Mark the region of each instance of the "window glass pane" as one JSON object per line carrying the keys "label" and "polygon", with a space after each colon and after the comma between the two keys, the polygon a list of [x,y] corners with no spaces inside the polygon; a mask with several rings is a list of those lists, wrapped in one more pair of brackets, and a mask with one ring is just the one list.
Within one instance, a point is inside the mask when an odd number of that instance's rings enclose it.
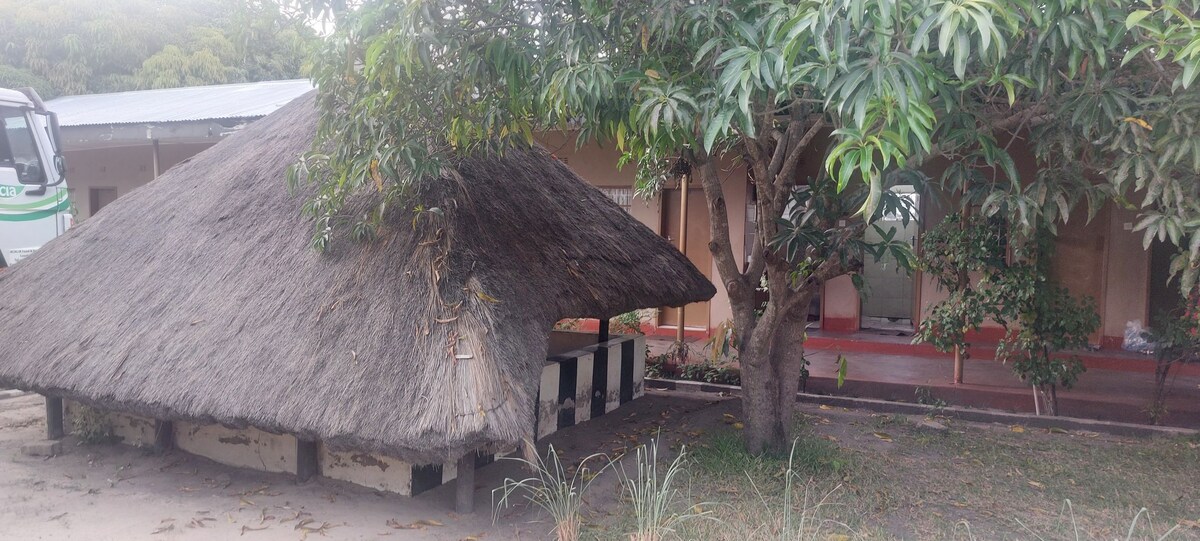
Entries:
{"label": "window glass pane", "polygon": [[3,136],[0,142],[0,166],[11,167],[16,167],[24,182],[36,182],[41,180],[42,167],[31,128],[27,121],[25,111],[16,108],[6,107],[0,107],[0,124],[3,128]]}

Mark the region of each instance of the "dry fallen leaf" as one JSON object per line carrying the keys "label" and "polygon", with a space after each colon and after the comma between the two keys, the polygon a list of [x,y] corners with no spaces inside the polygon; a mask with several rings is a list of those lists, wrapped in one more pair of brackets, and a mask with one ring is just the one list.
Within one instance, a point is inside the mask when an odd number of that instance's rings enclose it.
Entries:
{"label": "dry fallen leaf", "polygon": [[394,529],[402,529],[406,530],[413,529],[423,529],[423,527],[414,523],[406,524],[402,524],[394,519],[389,519],[386,523],[387,526]]}
{"label": "dry fallen leaf", "polygon": [[1011,427],[1010,425],[1010,430],[1015,433],[1023,433],[1025,432],[1025,428],[1023,426],[1019,425],[1012,425]]}
{"label": "dry fallen leaf", "polygon": [[888,442],[893,442],[892,436],[886,433],[880,432],[872,432],[873,436],[883,441]]}
{"label": "dry fallen leaf", "polygon": [[831,410],[832,408],[831,406],[824,404],[820,404],[819,407],[819,409],[824,410]]}
{"label": "dry fallen leaf", "polygon": [[1039,482],[1030,480],[1028,484],[1034,487],[1039,489],[1043,489],[1045,488],[1043,484]]}

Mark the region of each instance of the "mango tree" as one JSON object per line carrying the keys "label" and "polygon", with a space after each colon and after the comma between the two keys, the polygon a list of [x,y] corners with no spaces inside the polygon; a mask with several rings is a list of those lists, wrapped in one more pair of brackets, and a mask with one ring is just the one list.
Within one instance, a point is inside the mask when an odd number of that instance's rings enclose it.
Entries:
{"label": "mango tree", "polygon": [[[943,182],[971,182],[980,202],[1025,219],[1037,213],[1067,213],[1080,184],[1046,151],[1046,165],[1059,173],[1018,180],[1004,138],[1048,125],[1079,136],[1055,139],[1073,147],[1066,158],[1082,160],[1089,148],[1116,142],[1094,138],[1118,129],[1141,129],[1133,102],[1170,93],[1171,85],[1116,99],[1109,87],[1143,83],[1134,68],[1160,66],[1184,89],[1195,76],[1183,66],[1197,55],[1173,31],[1177,9],[1155,8],[1146,15],[1124,1],[872,0],[715,0],[570,0],[367,0],[353,9],[343,9],[314,69],[322,114],[317,143],[296,169],[318,186],[306,210],[315,218],[314,245],[327,246],[332,229],[346,227],[369,239],[383,212],[345,216],[342,205],[352,193],[373,192],[380,206],[402,204],[408,189],[460,153],[493,152],[534,143],[536,132],[548,129],[577,131],[579,143],[614,144],[637,169],[640,188],[653,191],[674,173],[688,172],[704,189],[712,225],[709,248],[732,306],[743,375],[747,446],[753,451],[783,450],[793,434],[792,414],[803,358],[805,313],[814,294],[829,279],[855,270],[865,256],[909,257],[902,243],[865,244],[861,234],[885,207],[904,208],[886,189],[929,156],[941,156],[963,165]],[[743,160],[753,182],[759,219],[746,265],[733,252],[725,189],[744,189],[721,182],[717,166],[722,157]],[[797,173],[802,156],[824,134],[831,138],[827,148],[814,149],[826,166],[806,196]],[[754,291],[764,280],[770,297],[764,307],[756,301]],[[345,3],[308,0],[315,12]]]}

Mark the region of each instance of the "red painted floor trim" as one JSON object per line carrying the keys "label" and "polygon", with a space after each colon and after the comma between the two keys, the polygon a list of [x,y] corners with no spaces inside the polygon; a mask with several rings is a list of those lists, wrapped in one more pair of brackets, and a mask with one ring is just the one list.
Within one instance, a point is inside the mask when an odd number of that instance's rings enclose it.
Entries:
{"label": "red painted floor trim", "polygon": [[[857,334],[835,335],[830,333],[810,334],[805,344],[807,349],[843,352],[872,353],[890,355],[909,355],[936,358],[944,358],[948,364],[953,360],[949,354],[938,352],[933,346],[924,343],[914,344],[907,341],[911,338]],[[1105,349],[1097,352],[1078,352],[1079,356],[1086,368],[1143,373],[1153,373],[1155,369],[1153,357],[1119,350],[1109,350]],[[995,355],[995,347],[978,346],[969,348],[970,360],[985,360],[991,362]],[[1200,376],[1200,365],[1178,365],[1172,369],[1172,373],[1190,376]]]}

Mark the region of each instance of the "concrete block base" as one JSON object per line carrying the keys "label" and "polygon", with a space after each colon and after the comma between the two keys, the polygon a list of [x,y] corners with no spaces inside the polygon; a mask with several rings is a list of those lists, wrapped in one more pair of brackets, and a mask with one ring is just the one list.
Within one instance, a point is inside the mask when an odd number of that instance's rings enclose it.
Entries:
{"label": "concrete block base", "polygon": [[[140,447],[173,448],[227,465],[264,471],[296,474],[305,481],[314,475],[348,482],[376,490],[412,496],[457,479],[459,464],[472,464],[477,468],[496,460],[496,454],[479,454],[461,461],[456,457],[439,464],[418,465],[380,454],[330,449],[322,442],[304,442],[316,447],[300,454],[298,438],[290,434],[274,434],[251,427],[238,428],[178,420],[162,424],[153,419],[111,411],[86,411],[79,403],[64,401],[64,425],[71,432],[77,418],[86,414],[88,423],[102,423],[119,442]],[[644,394],[645,348],[644,336],[617,336],[605,342],[553,355],[545,362],[540,383],[536,417],[532,432],[540,439],[557,431],[609,412]],[[59,441],[29,443],[27,453],[36,456],[52,456],[62,450]]]}
{"label": "concrete block base", "polygon": [[62,454],[62,442],[58,440],[40,440],[23,444],[21,448],[22,455],[35,457],[52,457]]}

